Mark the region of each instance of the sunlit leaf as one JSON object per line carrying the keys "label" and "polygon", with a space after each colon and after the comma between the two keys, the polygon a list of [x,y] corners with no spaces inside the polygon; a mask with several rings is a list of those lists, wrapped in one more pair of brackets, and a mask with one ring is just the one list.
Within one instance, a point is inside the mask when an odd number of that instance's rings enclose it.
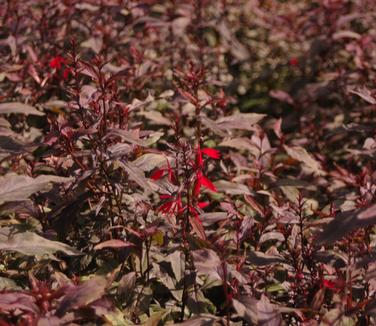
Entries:
{"label": "sunlit leaf", "polygon": [[67,182],[72,181],[72,178],[68,178],[55,176],[51,175],[44,175],[33,178],[23,175],[8,174],[0,178],[0,203],[8,202],[13,201],[20,201],[27,200],[33,193],[39,192],[48,191],[51,184],[54,183],[63,183]]}
{"label": "sunlit leaf", "polygon": [[217,191],[221,192],[225,192],[226,194],[233,195],[242,195],[246,194],[251,195],[252,193],[246,185],[227,181],[221,180],[214,183],[217,189]]}
{"label": "sunlit leaf", "polygon": [[105,248],[124,248],[136,246],[132,243],[128,242],[117,239],[113,239],[111,240],[105,241],[98,244],[94,247],[95,250],[99,250]]}
{"label": "sunlit leaf", "polygon": [[255,298],[248,296],[241,296],[238,300],[234,299],[233,301],[233,305],[238,315],[248,322],[250,324],[254,324],[266,326],[277,326],[281,325],[282,320],[281,315],[275,307],[273,306],[265,295],[262,295],[260,300],[256,300]]}
{"label": "sunlit leaf", "polygon": [[289,147],[285,145],[284,146],[284,147],[289,156],[290,156],[294,159],[304,164],[304,165],[308,170],[316,175],[321,176],[322,176],[326,174],[323,170],[320,163],[312,157],[312,155],[307,152],[304,148],[299,146]]}
{"label": "sunlit leaf", "polygon": [[25,255],[35,256],[40,258],[46,256],[50,258],[54,258],[53,254],[57,252],[62,252],[67,255],[80,255],[81,253],[77,250],[63,243],[46,239],[32,232],[27,231],[25,232],[18,232],[15,228],[5,227],[0,229],[0,250],[9,251],[15,251]]}
{"label": "sunlit leaf", "polygon": [[9,114],[14,113],[19,114],[43,116],[45,115],[44,113],[37,110],[37,109],[30,105],[18,102],[10,102],[6,103],[1,103],[0,106],[0,114]]}
{"label": "sunlit leaf", "polygon": [[234,129],[253,130],[253,126],[261,120],[266,116],[265,114],[251,113],[240,113],[221,118],[215,121],[216,124],[220,129],[225,130],[230,129]]}

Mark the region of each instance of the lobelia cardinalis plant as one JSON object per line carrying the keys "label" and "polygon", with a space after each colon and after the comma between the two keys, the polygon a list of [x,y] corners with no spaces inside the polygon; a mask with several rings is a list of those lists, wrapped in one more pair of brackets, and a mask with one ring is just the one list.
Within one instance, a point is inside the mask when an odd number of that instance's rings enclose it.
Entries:
{"label": "lobelia cardinalis plant", "polygon": [[181,1],[63,1],[20,0],[0,2],[0,187],[0,325],[84,324],[91,323],[115,325],[151,324],[216,325],[310,325],[375,324],[375,176],[374,155],[375,55],[373,1],[213,1],[203,0]]}

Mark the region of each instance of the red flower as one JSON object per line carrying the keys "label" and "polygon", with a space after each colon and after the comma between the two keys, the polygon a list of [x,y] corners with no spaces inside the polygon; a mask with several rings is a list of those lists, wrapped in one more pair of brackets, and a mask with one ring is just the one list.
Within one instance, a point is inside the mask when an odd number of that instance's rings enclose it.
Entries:
{"label": "red flower", "polygon": [[343,287],[345,286],[345,282],[344,281],[339,279],[333,280],[324,279],[322,282],[322,286],[335,292],[340,292]]}
{"label": "red flower", "polygon": [[198,207],[202,209],[208,206],[209,204],[209,202],[199,202],[197,205]]}
{"label": "red flower", "polygon": [[164,169],[156,169],[153,173],[150,178],[156,181],[157,180],[158,180],[162,177],[164,173]]}
{"label": "red flower", "polygon": [[65,64],[65,59],[62,57],[58,55],[51,59],[50,63],[49,64],[51,68],[59,70],[60,68],[61,70],[62,64]]}
{"label": "red flower", "polygon": [[217,190],[213,183],[208,179],[204,176],[202,176],[201,179],[201,185],[206,188],[214,192],[217,192]]}
{"label": "red flower", "polygon": [[160,195],[160,199],[166,200],[165,201],[158,209],[158,211],[165,215],[172,214],[177,214],[183,211],[182,202],[181,203],[181,198],[179,195],[175,198],[174,196],[166,194],[162,194],[164,195]]}
{"label": "red flower", "polygon": [[196,174],[196,181],[193,192],[194,197],[198,197],[198,194],[199,196],[201,186],[210,190],[214,192],[217,192],[217,189],[212,182],[203,175],[201,171],[198,171]]}
{"label": "red flower", "polygon": [[290,66],[297,66],[299,63],[298,59],[295,57],[291,57],[293,58],[290,58],[289,62]]}
{"label": "red flower", "polygon": [[151,174],[150,178],[156,181],[163,177],[165,174],[166,171],[168,176],[169,181],[173,183],[175,180],[174,173],[170,165],[170,163],[168,159],[166,158],[167,167],[164,167],[160,169],[159,168],[155,169],[153,173]]}
{"label": "red flower", "polygon": [[220,152],[218,150],[211,148],[205,148],[201,150],[201,153],[211,158],[215,159],[219,159],[220,157]]}
{"label": "red flower", "polygon": [[196,163],[198,168],[202,168],[203,166],[203,160],[202,156],[203,154],[211,158],[215,159],[219,159],[220,157],[220,153],[219,151],[212,148],[207,148],[201,149],[199,145],[197,149]]}
{"label": "red flower", "polygon": [[67,69],[64,69],[62,77],[64,78],[62,79],[66,79],[64,80],[68,79],[68,78],[71,73],[71,69],[69,68],[65,68]]}
{"label": "red flower", "polygon": [[330,280],[324,279],[323,282],[323,286],[329,289],[335,289],[336,287],[336,283]]}

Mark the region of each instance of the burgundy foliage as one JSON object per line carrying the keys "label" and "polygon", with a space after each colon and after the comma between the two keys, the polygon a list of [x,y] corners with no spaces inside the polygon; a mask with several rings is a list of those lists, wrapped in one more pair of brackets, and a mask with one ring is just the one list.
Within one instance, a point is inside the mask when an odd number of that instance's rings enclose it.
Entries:
{"label": "burgundy foliage", "polygon": [[375,127],[376,109],[376,21],[373,0],[186,0],[139,1],[121,0],[9,0],[0,2],[0,279],[0,325],[171,325],[375,325],[376,321],[376,205]]}

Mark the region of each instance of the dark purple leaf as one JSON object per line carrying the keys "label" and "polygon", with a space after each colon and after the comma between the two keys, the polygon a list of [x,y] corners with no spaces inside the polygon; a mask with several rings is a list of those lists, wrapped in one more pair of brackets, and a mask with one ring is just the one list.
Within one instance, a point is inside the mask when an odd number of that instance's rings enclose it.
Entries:
{"label": "dark purple leaf", "polygon": [[258,266],[265,266],[279,263],[283,263],[285,261],[282,256],[271,255],[256,251],[251,251],[248,256],[248,261],[252,264]]}
{"label": "dark purple leaf", "polygon": [[104,278],[100,277],[95,277],[78,286],[73,286],[68,289],[66,294],[58,306],[56,312],[56,316],[61,317],[70,310],[86,306],[92,302],[100,298],[104,295],[107,282]]}
{"label": "dark purple leaf", "polygon": [[41,175],[36,178],[32,178],[27,176],[21,175],[9,174],[0,178],[0,204],[5,202],[16,201],[20,201],[27,200],[33,193],[47,191],[52,183],[63,183],[68,182],[73,180],[72,178],[68,178],[55,176],[51,175]]}
{"label": "dark purple leaf", "polygon": [[79,251],[63,243],[55,241],[48,240],[32,232],[27,231],[25,232],[20,232],[9,227],[0,228],[0,250],[9,251],[14,251],[19,252],[26,255],[36,256],[37,258],[41,258],[44,256],[54,259],[53,254],[59,251],[72,256],[81,254]]}
{"label": "dark purple leaf", "polygon": [[347,211],[339,213],[324,229],[319,235],[316,242],[319,245],[330,244],[342,238],[358,228],[362,228],[376,224],[376,204],[367,209],[355,210]]}

